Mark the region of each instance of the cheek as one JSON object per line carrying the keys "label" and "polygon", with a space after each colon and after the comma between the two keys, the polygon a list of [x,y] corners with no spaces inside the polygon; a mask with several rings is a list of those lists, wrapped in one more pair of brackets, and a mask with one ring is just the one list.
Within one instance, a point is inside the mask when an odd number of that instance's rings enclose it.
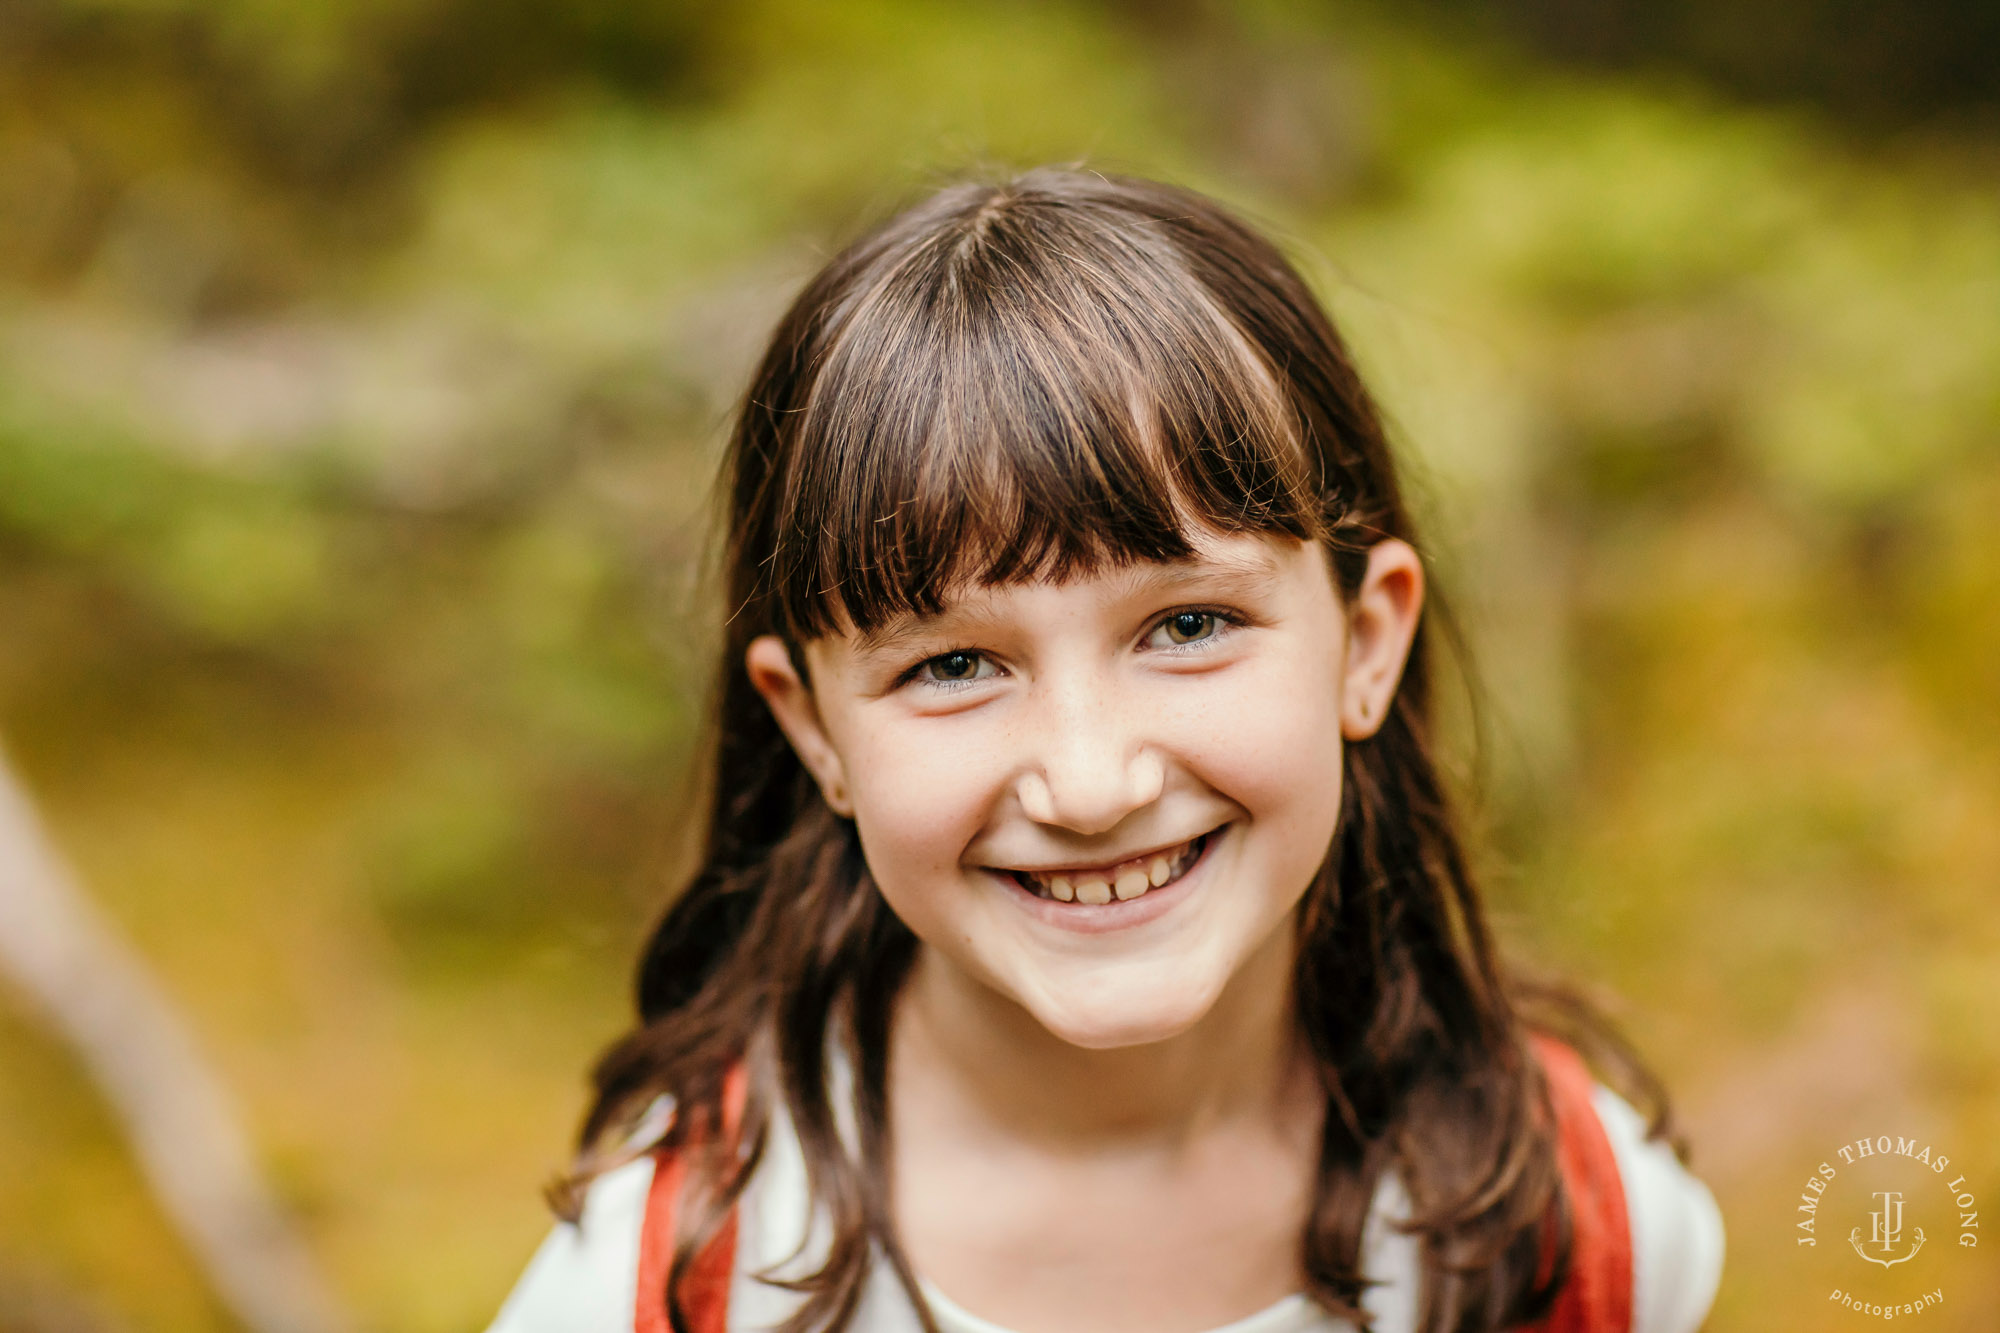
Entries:
{"label": "cheek", "polygon": [[877,883],[899,912],[915,886],[957,870],[963,852],[983,826],[992,801],[992,760],[971,735],[937,734],[933,727],[922,737],[900,735],[895,728],[879,728],[847,753],[847,775],[862,845]]}
{"label": "cheek", "polygon": [[[1342,766],[1337,684],[1327,663],[1307,660],[1264,664],[1249,678],[1213,692],[1188,730],[1196,739],[1184,751],[1190,769],[1207,785],[1240,806],[1266,836],[1266,853],[1277,854],[1289,869],[1316,870],[1330,843],[1340,807]],[[1283,846],[1269,845],[1273,835]]]}

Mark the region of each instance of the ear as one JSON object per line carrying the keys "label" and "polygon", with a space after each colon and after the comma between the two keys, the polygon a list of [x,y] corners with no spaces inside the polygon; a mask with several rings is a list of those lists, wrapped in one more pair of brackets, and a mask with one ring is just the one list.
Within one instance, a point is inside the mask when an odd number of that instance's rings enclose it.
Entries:
{"label": "ear", "polygon": [[1370,548],[1367,570],[1347,609],[1348,639],[1340,713],[1342,736],[1351,742],[1371,738],[1384,722],[1413,642],[1422,607],[1425,585],[1422,561],[1414,549],[1401,539],[1387,538]]}
{"label": "ear", "polygon": [[828,806],[842,817],[852,817],[853,812],[843,763],[824,727],[809,684],[803,679],[784,642],[776,635],[762,635],[752,641],[746,650],[745,667],[753,686],[764,699],[800,759],[817,782]]}

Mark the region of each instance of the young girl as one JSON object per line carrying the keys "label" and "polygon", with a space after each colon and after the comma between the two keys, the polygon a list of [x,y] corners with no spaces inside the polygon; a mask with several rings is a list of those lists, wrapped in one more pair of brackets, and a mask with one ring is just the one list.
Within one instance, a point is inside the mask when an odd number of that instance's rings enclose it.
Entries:
{"label": "young girl", "polygon": [[1548,1027],[1563,1010],[1507,972],[1494,951],[1434,760],[1423,572],[1379,417],[1327,315],[1274,247],[1205,197],[1144,181],[1048,170],[936,194],[834,258],[786,314],[748,392],[728,455],[728,607],[707,837],[700,867],[651,940],[639,981],[640,1025],[604,1058],[565,1215],[501,1313],[493,1333],[767,1329],[853,1333],[1301,1333],[1312,1330],[1688,1333],[1702,1322],[1720,1274],[1722,1224],[1708,1192]]}

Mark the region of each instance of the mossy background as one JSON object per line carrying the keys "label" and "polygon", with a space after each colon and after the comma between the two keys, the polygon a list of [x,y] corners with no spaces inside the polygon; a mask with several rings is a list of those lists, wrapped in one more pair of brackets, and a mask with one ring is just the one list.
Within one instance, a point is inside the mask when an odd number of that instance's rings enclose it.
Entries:
{"label": "mossy background", "polygon": [[[700,580],[710,478],[731,401],[788,293],[844,236],[929,184],[971,170],[1080,159],[1211,189],[1283,234],[1344,323],[1392,414],[1485,685],[1483,757],[1467,771],[1498,924],[1515,954],[1597,988],[1667,1078],[1731,1232],[1717,1331],[1847,1327],[1791,1240],[1796,1187],[1839,1143],[1885,1131],[1934,1141],[2000,1206],[2000,25],[1980,4],[1417,4],[578,0],[13,0],[0,6],[0,735],[71,859],[186,1012],[242,1105],[267,1167],[365,1328],[420,1333],[482,1327],[548,1223],[536,1188],[563,1159],[591,1055],[627,1021],[630,962],[688,853],[688,776],[715,613]],[[26,1008],[0,989],[0,1331],[232,1328],[161,1217],[91,1085]],[[1934,1256],[1947,1298],[1926,1327],[1984,1331],[2000,1311],[2000,1265],[1988,1251]]]}

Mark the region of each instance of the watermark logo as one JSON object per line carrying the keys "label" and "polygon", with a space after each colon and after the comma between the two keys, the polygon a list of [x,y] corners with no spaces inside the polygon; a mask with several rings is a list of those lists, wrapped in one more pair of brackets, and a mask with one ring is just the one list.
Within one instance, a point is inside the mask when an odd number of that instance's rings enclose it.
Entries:
{"label": "watermark logo", "polygon": [[1879,1135],[1843,1144],[1814,1170],[1802,1187],[1795,1210],[1794,1237],[1821,1279],[1834,1282],[1829,1299],[1856,1313],[1887,1319],[1922,1313],[1942,1304],[1946,1292],[1942,1280],[1961,1256],[1978,1248],[1981,1232],[1977,1193],[1969,1173],[1927,1142],[1897,1135]]}
{"label": "watermark logo", "polygon": [[[1872,1222],[1870,1244],[1879,1246],[1885,1254],[1893,1250],[1902,1234],[1903,1194],[1897,1191],[1877,1191],[1873,1197],[1883,1202],[1882,1206],[1869,1214]],[[1914,1243],[1907,1252],[1893,1258],[1870,1254],[1863,1246],[1858,1225],[1849,1236],[1855,1250],[1865,1261],[1890,1267],[1913,1258],[1923,1245],[1925,1238],[1922,1228],[1916,1228]]]}
{"label": "watermark logo", "polygon": [[1891,1319],[1904,1315],[1922,1313],[1941,1303],[1943,1298],[1942,1287],[1929,1292],[1920,1293],[1911,1301],[1906,1301],[1899,1305],[1893,1302],[1884,1305],[1836,1288],[1828,1298],[1857,1313]]}

